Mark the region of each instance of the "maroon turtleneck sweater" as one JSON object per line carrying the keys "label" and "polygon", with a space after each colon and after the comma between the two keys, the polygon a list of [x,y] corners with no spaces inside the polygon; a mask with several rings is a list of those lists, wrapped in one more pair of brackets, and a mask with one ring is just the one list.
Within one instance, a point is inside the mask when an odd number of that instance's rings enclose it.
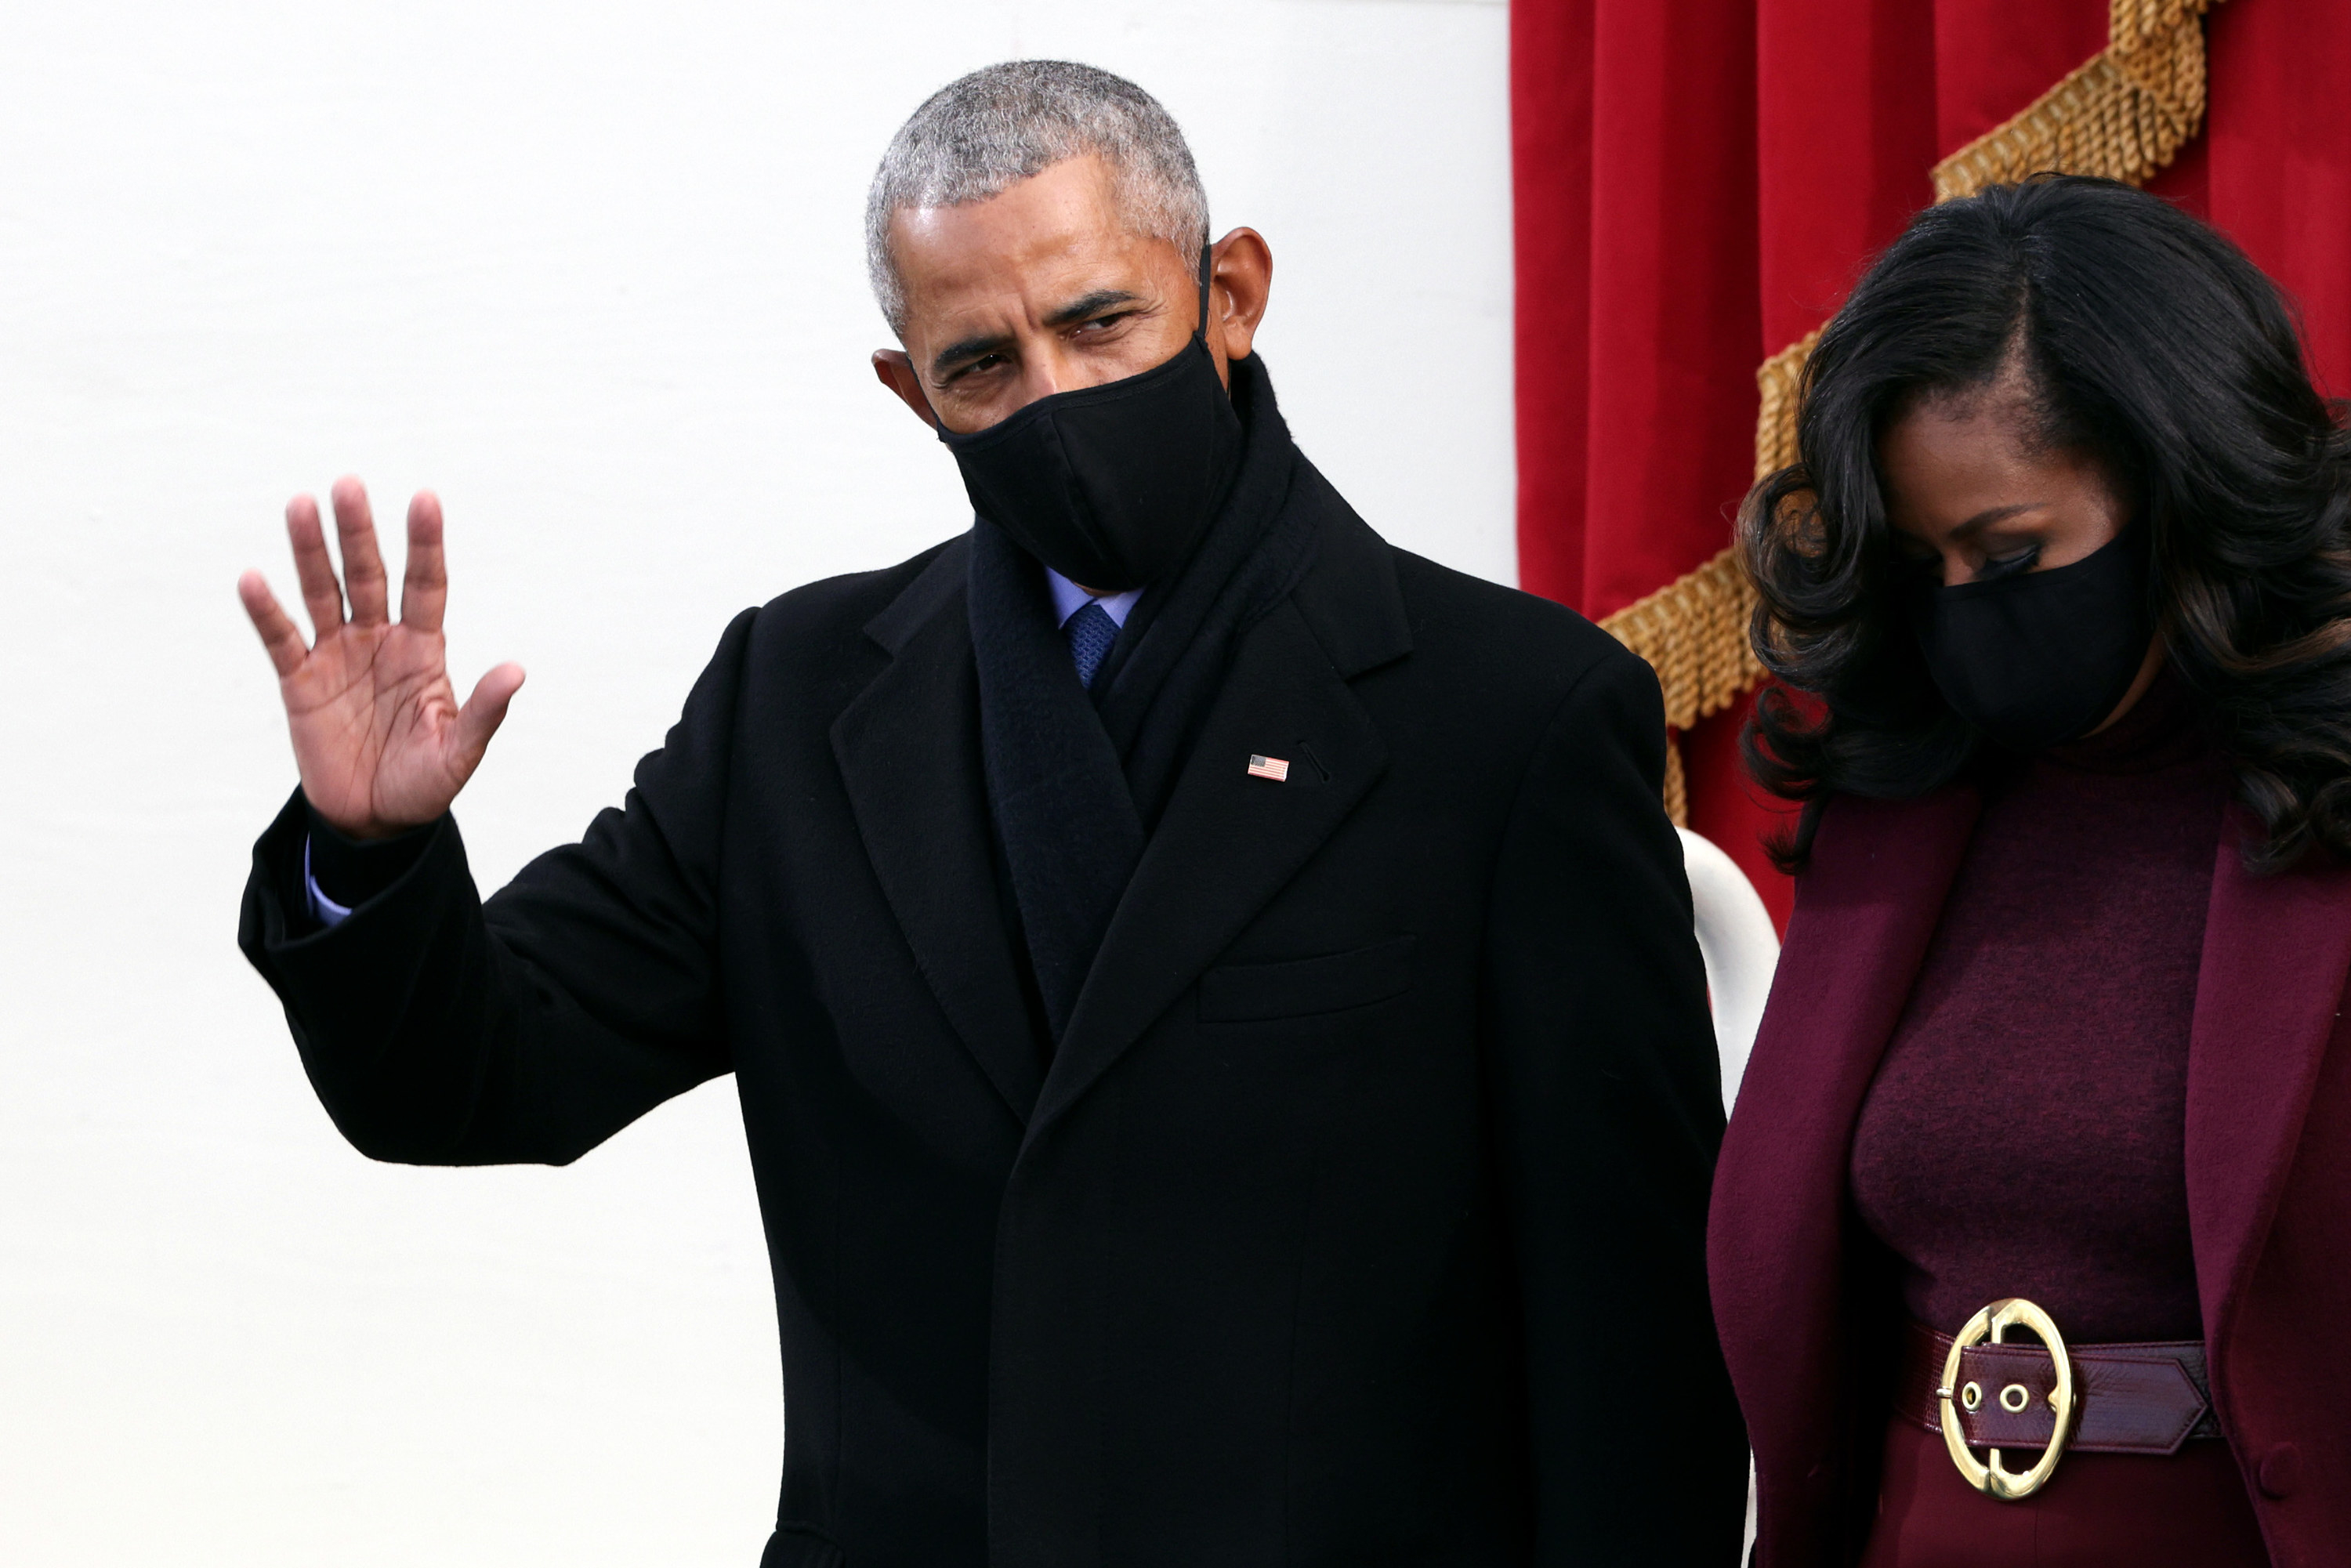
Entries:
{"label": "maroon turtleneck sweater", "polygon": [[2184,1133],[2189,1037],[2203,929],[2230,778],[2199,736],[2186,692],[2168,674],[2111,730],[2021,763],[1992,787],[1903,1014],[1860,1112],[1851,1155],[1850,1186],[1862,1219],[1899,1261],[1905,1301],[1914,1318],[1950,1333],[1990,1301],[2022,1295],[2047,1309],[2067,1339],[2084,1343],[2201,1337],[2186,1197]]}

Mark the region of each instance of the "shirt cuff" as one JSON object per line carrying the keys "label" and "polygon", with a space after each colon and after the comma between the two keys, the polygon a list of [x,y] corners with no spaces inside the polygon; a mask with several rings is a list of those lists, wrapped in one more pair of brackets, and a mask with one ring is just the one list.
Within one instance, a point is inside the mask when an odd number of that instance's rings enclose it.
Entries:
{"label": "shirt cuff", "polygon": [[311,869],[311,840],[306,835],[303,852],[303,869],[308,904],[310,914],[324,928],[332,929],[351,914],[350,907],[338,904],[323,893]]}

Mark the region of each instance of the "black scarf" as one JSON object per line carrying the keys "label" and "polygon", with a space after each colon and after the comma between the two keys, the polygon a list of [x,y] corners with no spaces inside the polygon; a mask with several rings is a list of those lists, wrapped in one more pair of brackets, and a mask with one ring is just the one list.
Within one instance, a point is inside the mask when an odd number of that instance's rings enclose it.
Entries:
{"label": "black scarf", "polygon": [[970,557],[969,616],[978,675],[983,758],[992,811],[1052,1040],[1061,1037],[1099,946],[1241,635],[1290,592],[1311,563],[1315,534],[1310,511],[1285,507],[1301,464],[1259,358],[1230,362],[1230,389],[1245,431],[1246,449],[1227,497],[1189,559],[1171,577],[1146,588],[1089,690],[1080,685],[1039,562],[987,518],[976,519]]}

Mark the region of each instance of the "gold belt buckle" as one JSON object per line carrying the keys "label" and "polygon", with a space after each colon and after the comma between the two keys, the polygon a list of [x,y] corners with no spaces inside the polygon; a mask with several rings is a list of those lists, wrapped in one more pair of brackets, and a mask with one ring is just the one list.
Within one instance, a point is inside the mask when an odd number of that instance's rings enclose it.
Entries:
{"label": "gold belt buckle", "polygon": [[[2052,1318],[2035,1303],[2019,1297],[1991,1302],[1971,1317],[1955,1340],[1947,1357],[1937,1395],[1942,1432],[1951,1458],[1964,1479],[1979,1491],[2002,1500],[2019,1500],[2031,1496],[2048,1482],[2070,1438],[2077,1408],[2074,1373],[2063,1339]],[[1982,1390],[1972,1383],[1958,1392],[1962,1352],[1986,1340],[2001,1344],[2007,1329],[2019,1323],[2036,1333],[2053,1360],[2056,1385],[2047,1397],[2055,1416],[2051,1440],[2036,1464],[2022,1475],[2003,1468],[2000,1448],[1989,1448],[1990,1464],[1979,1462],[1968,1448],[1954,1400],[1959,1397],[1971,1412],[1982,1402]],[[2021,1414],[2030,1398],[2021,1385],[2011,1384],[1999,1396],[2002,1409]]]}

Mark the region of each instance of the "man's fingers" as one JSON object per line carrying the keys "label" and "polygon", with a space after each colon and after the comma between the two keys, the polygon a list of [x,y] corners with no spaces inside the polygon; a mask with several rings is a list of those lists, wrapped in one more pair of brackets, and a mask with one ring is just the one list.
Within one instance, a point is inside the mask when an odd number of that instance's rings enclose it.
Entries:
{"label": "man's fingers", "polygon": [[430,491],[421,491],[412,499],[407,518],[408,542],[401,612],[402,625],[418,632],[435,633],[441,630],[447,591],[443,538],[443,517],[437,497]]}
{"label": "man's fingers", "polygon": [[378,549],[371,513],[364,487],[354,476],[337,480],[331,493],[352,623],[362,626],[381,624],[388,619],[388,587],[385,570]]}
{"label": "man's fingers", "polygon": [[317,637],[322,639],[344,624],[342,592],[325,544],[321,521],[316,501],[307,495],[295,497],[287,507],[287,528],[301,592]]}
{"label": "man's fingers", "polygon": [[245,608],[262,640],[281,679],[300,667],[308,651],[298,628],[275,598],[261,572],[249,570],[239,579],[238,592]]}
{"label": "man's fingers", "polygon": [[485,752],[487,745],[506,716],[509,703],[525,680],[525,672],[518,664],[507,663],[496,666],[483,676],[457,716],[454,743],[464,772],[468,776]]}

